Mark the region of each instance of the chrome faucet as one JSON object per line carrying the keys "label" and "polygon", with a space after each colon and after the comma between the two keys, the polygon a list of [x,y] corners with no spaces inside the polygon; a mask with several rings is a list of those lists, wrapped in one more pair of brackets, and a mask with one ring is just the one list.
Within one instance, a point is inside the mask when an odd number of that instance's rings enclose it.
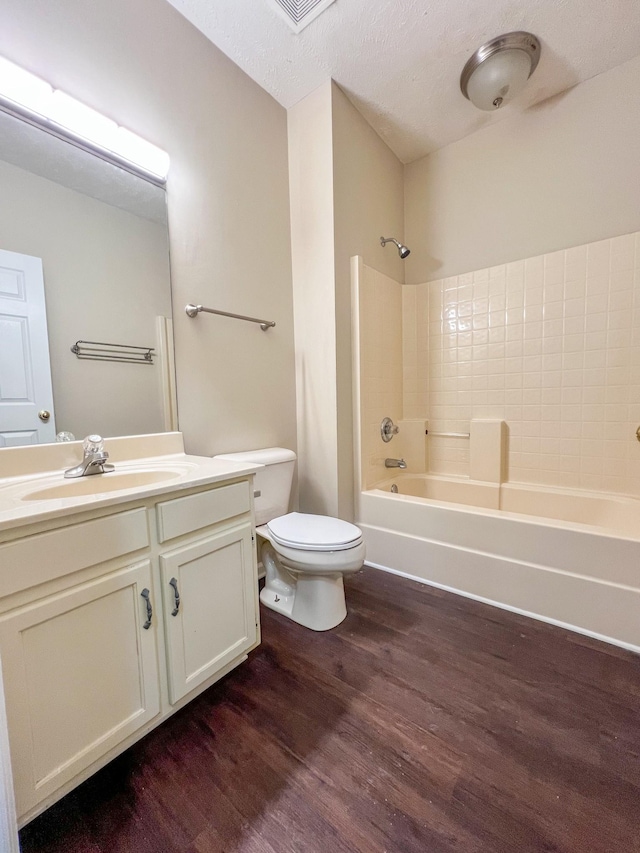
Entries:
{"label": "chrome faucet", "polygon": [[386,458],[385,461],[385,468],[395,468],[406,469],[407,465],[404,459]]}
{"label": "chrome faucet", "polygon": [[84,454],[82,462],[76,466],[66,470],[64,473],[64,478],[77,478],[90,475],[107,473],[114,470],[114,465],[106,462],[110,455],[104,449],[104,443],[102,437],[98,435],[89,435],[84,439],[83,446],[83,450]]}

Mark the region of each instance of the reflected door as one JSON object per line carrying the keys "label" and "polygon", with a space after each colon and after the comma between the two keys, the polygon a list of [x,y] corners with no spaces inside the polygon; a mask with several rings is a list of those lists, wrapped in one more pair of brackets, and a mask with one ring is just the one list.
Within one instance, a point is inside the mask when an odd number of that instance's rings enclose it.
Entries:
{"label": "reflected door", "polygon": [[54,415],[42,263],[40,258],[8,251],[0,250],[0,447],[53,442],[56,434]]}

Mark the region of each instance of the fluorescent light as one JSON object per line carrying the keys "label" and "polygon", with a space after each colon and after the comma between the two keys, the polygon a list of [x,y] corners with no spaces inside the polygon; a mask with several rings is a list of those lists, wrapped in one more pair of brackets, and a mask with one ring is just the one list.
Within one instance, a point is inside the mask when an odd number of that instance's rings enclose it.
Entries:
{"label": "fluorescent light", "polygon": [[47,115],[54,121],[84,138],[108,148],[112,148],[118,128],[115,122],[83,104],[60,90],[55,90],[52,96],[50,110]]}
{"label": "fluorescent light", "polygon": [[65,135],[77,144],[88,143],[82,147],[95,148],[97,153],[121,165],[130,164],[135,171],[148,174],[164,182],[168,173],[170,161],[167,153],[62,91],[53,89],[49,84],[0,56],[0,109],[4,100],[9,102],[8,109],[14,103],[19,111],[27,111],[29,120],[58,135]]}
{"label": "fluorescent light", "polygon": [[53,92],[52,87],[44,81],[5,59],[0,56],[0,93],[11,100],[18,104],[40,113],[45,109],[47,104],[50,100]]}
{"label": "fluorescent light", "polygon": [[117,127],[113,147],[110,149],[120,156],[132,162],[144,163],[148,170],[161,177],[167,177],[170,161],[169,156],[166,152],[123,127]]}

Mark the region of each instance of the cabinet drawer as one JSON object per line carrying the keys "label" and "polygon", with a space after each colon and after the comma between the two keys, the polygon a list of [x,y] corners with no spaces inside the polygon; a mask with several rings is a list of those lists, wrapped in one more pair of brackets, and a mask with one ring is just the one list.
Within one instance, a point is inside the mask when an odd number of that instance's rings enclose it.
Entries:
{"label": "cabinet drawer", "polygon": [[157,506],[158,535],[160,543],[250,511],[251,504],[249,483],[245,481],[212,489],[208,491],[160,503]]}
{"label": "cabinet drawer", "polygon": [[133,552],[149,546],[149,536],[145,508],[138,508],[39,534],[0,546],[0,596],[5,596],[27,588]]}

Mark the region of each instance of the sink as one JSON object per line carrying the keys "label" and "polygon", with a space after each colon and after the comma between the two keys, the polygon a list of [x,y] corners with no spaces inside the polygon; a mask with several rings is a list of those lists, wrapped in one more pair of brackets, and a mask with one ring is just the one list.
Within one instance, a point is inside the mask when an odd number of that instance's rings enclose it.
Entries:
{"label": "sink", "polygon": [[161,470],[157,469],[125,472],[116,472],[86,476],[76,479],[63,481],[53,486],[36,490],[23,495],[21,501],[36,501],[97,495],[122,490],[140,487],[174,479],[179,477],[185,472],[178,470]]}

